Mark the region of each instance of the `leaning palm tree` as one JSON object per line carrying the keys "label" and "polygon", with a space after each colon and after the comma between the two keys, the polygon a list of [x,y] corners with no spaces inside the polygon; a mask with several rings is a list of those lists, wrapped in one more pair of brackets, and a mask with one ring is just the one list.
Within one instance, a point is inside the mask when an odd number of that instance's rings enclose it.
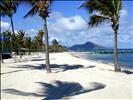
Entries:
{"label": "leaning palm tree", "polygon": [[49,47],[48,36],[47,21],[47,17],[49,17],[49,13],[51,12],[49,12],[52,1],[53,0],[30,0],[32,1],[28,0],[26,2],[30,3],[32,5],[32,9],[24,16],[25,18],[29,16],[32,16],[37,14],[42,18],[44,22],[44,26],[45,40],[45,46],[46,60],[46,69],[48,73],[51,73],[51,71],[49,59]]}
{"label": "leaning palm tree", "polygon": [[[15,14],[17,10],[18,5],[19,7],[19,2],[18,2],[14,0],[3,0],[1,1],[0,2],[0,16],[8,16],[10,18],[12,29],[13,34],[15,34],[13,21],[12,16],[13,18],[13,14]],[[12,40],[11,42],[11,51],[12,49]],[[11,52],[12,54],[12,51]]]}
{"label": "leaning palm tree", "polygon": [[[96,26],[106,21],[111,21],[112,23],[112,28],[114,32],[114,63],[115,71],[121,71],[121,69],[119,65],[118,64],[117,48],[117,34],[119,26],[120,11],[122,7],[122,3],[121,0],[90,0],[85,2],[79,7],[83,8],[82,7],[86,9],[91,15],[90,14],[90,19],[88,23],[90,27]],[[99,13],[98,15],[93,13],[93,12],[97,12]]]}

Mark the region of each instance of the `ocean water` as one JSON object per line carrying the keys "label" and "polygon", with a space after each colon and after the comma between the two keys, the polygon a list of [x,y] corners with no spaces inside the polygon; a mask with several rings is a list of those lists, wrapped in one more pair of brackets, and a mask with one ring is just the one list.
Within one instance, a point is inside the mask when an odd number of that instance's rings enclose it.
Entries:
{"label": "ocean water", "polygon": [[[84,54],[80,54],[80,57],[91,60],[95,60],[107,63],[113,63],[114,61],[114,55],[112,54],[96,54],[82,53]],[[133,53],[121,53],[123,54],[118,54],[118,62],[120,66],[124,68],[133,69]]]}

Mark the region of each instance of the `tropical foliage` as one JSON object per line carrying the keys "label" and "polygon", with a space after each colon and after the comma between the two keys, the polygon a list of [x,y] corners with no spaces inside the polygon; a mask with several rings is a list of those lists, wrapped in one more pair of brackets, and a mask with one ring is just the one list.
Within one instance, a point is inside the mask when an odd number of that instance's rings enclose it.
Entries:
{"label": "tropical foliage", "polygon": [[59,44],[57,40],[55,38],[52,42],[52,45],[50,47],[50,52],[62,52],[67,51],[67,48]]}
{"label": "tropical foliage", "polygon": [[24,44],[24,48],[27,48],[29,53],[27,54],[31,55],[31,52],[32,40],[30,36],[29,36],[25,37],[24,41],[25,39]]}
{"label": "tropical foliage", "polygon": [[39,30],[37,34],[37,36],[39,43],[40,47],[43,53],[44,49],[43,38],[45,34],[43,30]]}
{"label": "tropical foliage", "polygon": [[[2,0],[0,3],[0,17],[3,16],[8,16],[10,18],[12,29],[13,34],[15,34],[14,27],[13,20],[12,16],[13,18],[13,14],[15,14],[17,10],[17,6],[18,7],[20,3],[19,0],[18,1],[16,0]],[[11,51],[12,51],[12,44],[13,46],[12,42],[9,43],[11,43]],[[12,41],[12,39],[10,40]],[[11,53],[12,53],[12,52],[11,52]]]}

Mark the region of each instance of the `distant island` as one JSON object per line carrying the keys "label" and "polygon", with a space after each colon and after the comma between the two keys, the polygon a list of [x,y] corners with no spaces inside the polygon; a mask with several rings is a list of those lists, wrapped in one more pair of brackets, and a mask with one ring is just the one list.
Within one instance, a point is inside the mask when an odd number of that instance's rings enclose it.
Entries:
{"label": "distant island", "polygon": [[[88,53],[86,52],[91,53],[95,53],[104,54],[109,53],[113,53],[113,49],[111,48],[106,47],[96,44],[92,42],[87,42],[83,44],[80,44],[74,45],[68,48],[70,51],[83,52],[85,52]],[[118,53],[121,53],[119,54],[124,53],[133,53],[133,49],[118,49]]]}
{"label": "distant island", "polygon": [[90,41],[87,42],[83,44],[80,44],[74,45],[69,48],[69,50],[74,51],[86,51],[91,50],[102,49],[106,49],[106,47],[98,45],[92,42],[88,42]]}

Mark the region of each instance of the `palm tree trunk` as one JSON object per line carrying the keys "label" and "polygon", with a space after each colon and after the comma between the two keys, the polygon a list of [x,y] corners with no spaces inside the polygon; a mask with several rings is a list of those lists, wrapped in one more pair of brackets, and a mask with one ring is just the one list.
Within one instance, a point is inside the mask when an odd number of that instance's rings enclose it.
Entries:
{"label": "palm tree trunk", "polygon": [[41,43],[41,47],[42,53],[44,52],[43,49],[43,37],[40,39],[42,39]]}
{"label": "palm tree trunk", "polygon": [[20,59],[22,59],[21,47],[20,46],[19,51]]}
{"label": "palm tree trunk", "polygon": [[0,63],[3,63],[2,51],[0,53]]}
{"label": "palm tree trunk", "polygon": [[13,21],[12,17],[10,17],[12,29],[13,34],[15,34]]}
{"label": "palm tree trunk", "polygon": [[46,63],[46,67],[47,73],[51,73],[50,63],[49,58],[49,45],[48,36],[47,23],[47,19],[46,18],[42,18],[44,19],[44,24],[45,38],[45,51]]}
{"label": "palm tree trunk", "polygon": [[[3,39],[0,43],[1,48],[0,49],[0,63],[3,63]],[[1,38],[3,38],[2,35]]]}
{"label": "palm tree trunk", "polygon": [[29,47],[29,55],[31,55],[31,47]]}
{"label": "palm tree trunk", "polygon": [[[12,29],[13,34],[15,34],[14,29],[14,27],[12,17],[10,17],[10,18]],[[12,42],[13,44],[13,39],[12,38],[14,37],[11,37],[11,58],[12,56],[13,46]],[[11,36],[12,36],[12,35],[11,34]]]}
{"label": "palm tree trunk", "polygon": [[119,65],[118,64],[118,59],[117,46],[117,30],[114,30],[114,63],[115,71],[118,71],[116,72],[121,71],[121,69]]}

